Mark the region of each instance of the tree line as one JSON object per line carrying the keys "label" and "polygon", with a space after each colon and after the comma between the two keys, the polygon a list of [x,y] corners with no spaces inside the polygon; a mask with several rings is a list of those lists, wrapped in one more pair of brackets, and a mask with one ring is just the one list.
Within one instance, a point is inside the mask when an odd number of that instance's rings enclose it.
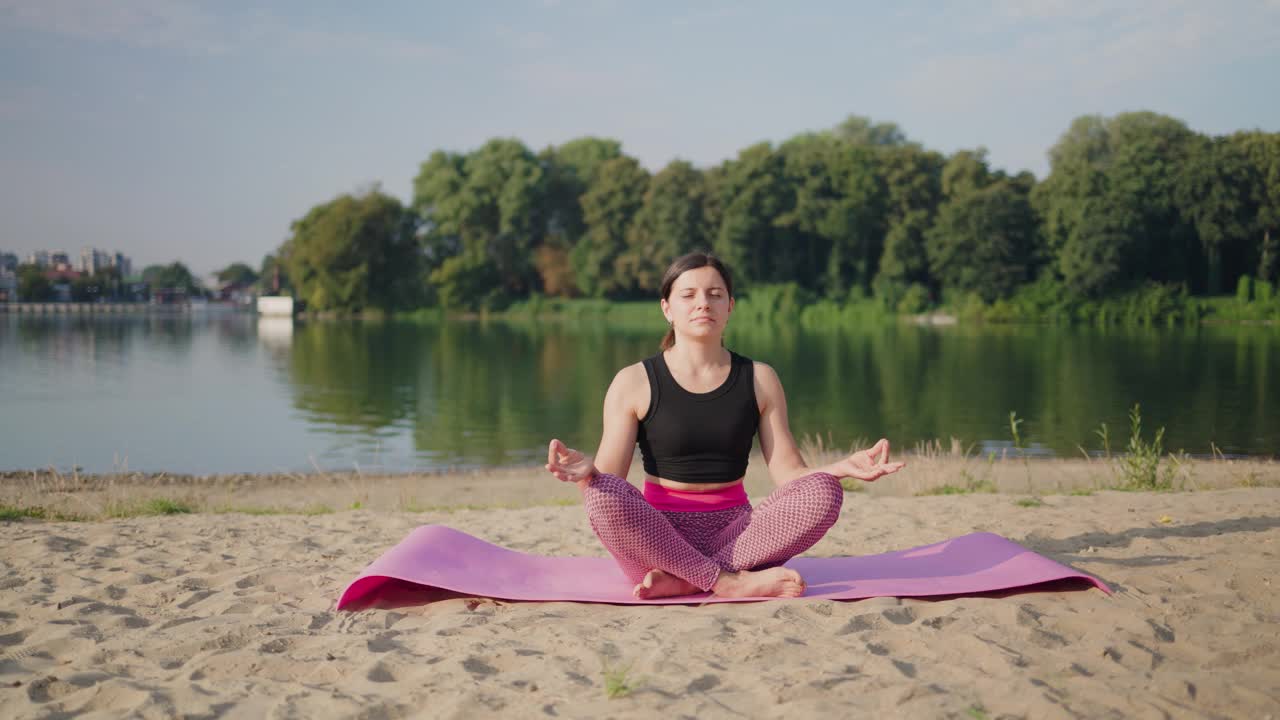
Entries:
{"label": "tree line", "polygon": [[493,139],[469,153],[436,151],[420,165],[409,206],[375,187],[317,205],[292,224],[290,235],[259,269],[260,283],[277,282],[315,310],[498,309],[531,296],[625,299],[654,296],[669,260],[692,249],[711,249],[731,264],[745,293],[765,285],[792,284],[810,297],[839,303],[874,297],[891,309],[914,311],[967,297],[991,304],[1025,291],[1088,300],[1106,299],[1155,284],[1193,295],[1217,295],[1234,289],[1243,280],[1270,288],[1280,272],[1280,133],[1248,130],[1218,137],[1195,132],[1179,119],[1150,112],[1078,117],[1050,150],[1050,173],[1041,181],[1026,171],[1013,175],[991,167],[984,148],[941,154],[907,138],[897,125],[853,116],[829,131],[800,134],[778,144],[756,143],[716,166],[702,169],[680,159],[651,174],[614,139],[585,137],[535,152],[517,139]]}

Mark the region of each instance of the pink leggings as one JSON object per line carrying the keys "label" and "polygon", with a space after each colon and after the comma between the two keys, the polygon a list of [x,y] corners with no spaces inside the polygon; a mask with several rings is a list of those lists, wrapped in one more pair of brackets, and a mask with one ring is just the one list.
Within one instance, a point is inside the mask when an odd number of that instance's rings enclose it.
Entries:
{"label": "pink leggings", "polygon": [[661,511],[648,504],[641,491],[622,478],[608,474],[597,475],[583,491],[584,503],[591,527],[631,581],[639,583],[651,569],[659,569],[683,579],[705,591],[712,588],[721,570],[732,572],[776,566],[814,546],[838,519],[844,492],[836,477],[825,473],[815,473],[792,480],[768,496],[754,511],[749,504],[713,511]]}

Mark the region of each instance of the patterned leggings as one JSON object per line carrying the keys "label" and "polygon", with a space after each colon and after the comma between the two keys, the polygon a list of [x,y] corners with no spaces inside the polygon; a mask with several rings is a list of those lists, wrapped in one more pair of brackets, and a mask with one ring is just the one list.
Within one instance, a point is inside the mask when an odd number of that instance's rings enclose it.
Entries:
{"label": "patterned leggings", "polygon": [[598,474],[583,491],[585,509],[593,530],[630,580],[638,584],[651,569],[660,569],[683,579],[705,591],[711,589],[722,570],[731,572],[777,566],[815,545],[838,519],[844,492],[837,478],[829,474],[815,473],[791,481],[774,491],[754,510],[747,504],[722,510],[703,512],[659,511],[647,502],[640,490],[619,476]]}

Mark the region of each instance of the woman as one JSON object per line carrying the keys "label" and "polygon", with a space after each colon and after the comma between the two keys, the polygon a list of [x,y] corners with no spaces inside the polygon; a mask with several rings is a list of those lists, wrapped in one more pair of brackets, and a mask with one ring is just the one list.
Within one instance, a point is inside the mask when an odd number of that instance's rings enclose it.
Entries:
{"label": "woman", "polygon": [[[781,564],[815,544],[837,520],[843,499],[842,476],[870,481],[903,468],[902,462],[889,462],[889,443],[885,439],[830,466],[809,469],[802,460],[789,429],[784,391],[774,369],[725,350],[721,339],[734,306],[731,273],[715,256],[694,252],[675,260],[662,279],[660,306],[670,326],[658,355],[618,371],[605,396],[602,439],[594,461],[553,438],[546,467],[558,479],[579,484],[592,528],[635,586],[634,596],[644,599],[690,594],[709,590],[722,597],[797,597],[806,589],[801,575]],[[776,490],[753,511],[743,488],[743,478],[756,432]],[[638,441],[646,474],[643,494],[625,480]]]}

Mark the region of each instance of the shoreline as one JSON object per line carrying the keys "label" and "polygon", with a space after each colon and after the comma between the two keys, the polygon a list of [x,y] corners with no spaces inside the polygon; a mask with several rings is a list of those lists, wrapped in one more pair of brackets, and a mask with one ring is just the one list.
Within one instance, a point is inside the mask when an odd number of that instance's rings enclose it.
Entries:
{"label": "shoreline", "polygon": [[[152,472],[85,474],[40,470],[0,472],[0,512],[5,516],[87,521],[147,515],[197,513],[295,514],[318,515],[350,510],[409,512],[528,508],[579,504],[577,488],[551,478],[540,466],[410,473],[333,472],[238,474],[201,476]],[[1238,488],[1280,487],[1280,463],[1272,459],[1162,459],[1160,476],[1168,487],[1134,486],[1115,459],[994,459],[937,454],[905,456],[908,466],[901,472],[869,484],[847,478],[845,491],[865,496],[914,498],[941,495],[1002,495],[1033,503],[1044,497],[1082,495],[1111,491],[1189,492]],[[743,483],[753,503],[763,499],[775,487],[760,456],[754,455]],[[632,484],[642,483],[643,469],[636,460],[627,475]],[[836,458],[825,456],[810,460],[811,468],[828,463]]]}

